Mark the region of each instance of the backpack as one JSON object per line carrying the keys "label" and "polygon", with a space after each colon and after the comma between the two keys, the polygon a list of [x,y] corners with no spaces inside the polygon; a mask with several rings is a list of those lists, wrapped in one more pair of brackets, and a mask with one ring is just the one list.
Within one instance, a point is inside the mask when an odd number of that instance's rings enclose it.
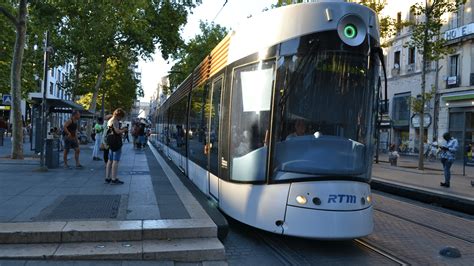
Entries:
{"label": "backpack", "polygon": [[108,130],[106,140],[106,142],[110,150],[111,150],[114,152],[119,150],[122,146],[122,139],[120,135],[116,133],[113,126],[110,126]]}

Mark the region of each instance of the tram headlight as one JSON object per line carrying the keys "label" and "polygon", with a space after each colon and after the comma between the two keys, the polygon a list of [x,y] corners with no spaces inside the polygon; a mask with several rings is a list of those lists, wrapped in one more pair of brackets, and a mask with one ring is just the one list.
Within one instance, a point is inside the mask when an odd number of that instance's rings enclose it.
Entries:
{"label": "tram headlight", "polygon": [[371,203],[372,197],[371,199],[371,195],[367,195],[369,196],[366,196],[366,201],[369,203]]}
{"label": "tram headlight", "polygon": [[302,205],[306,204],[307,202],[307,200],[305,196],[302,196],[300,195],[296,197],[297,204],[298,203]]}

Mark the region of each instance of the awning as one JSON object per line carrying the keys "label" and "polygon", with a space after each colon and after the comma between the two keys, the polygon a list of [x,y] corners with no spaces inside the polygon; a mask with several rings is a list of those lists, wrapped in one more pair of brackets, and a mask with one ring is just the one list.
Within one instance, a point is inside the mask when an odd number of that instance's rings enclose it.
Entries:
{"label": "awning", "polygon": [[454,101],[469,100],[474,99],[474,94],[465,94],[463,95],[445,96],[444,96],[441,98],[445,101]]}
{"label": "awning", "polygon": [[[81,113],[81,117],[88,118],[94,118],[94,114],[85,109],[80,105],[74,102],[62,99],[52,98],[47,98],[46,101],[48,108],[50,113],[70,113],[74,110],[76,110],[80,112]],[[40,105],[42,102],[42,98],[36,97],[31,97],[31,101],[35,104]]]}

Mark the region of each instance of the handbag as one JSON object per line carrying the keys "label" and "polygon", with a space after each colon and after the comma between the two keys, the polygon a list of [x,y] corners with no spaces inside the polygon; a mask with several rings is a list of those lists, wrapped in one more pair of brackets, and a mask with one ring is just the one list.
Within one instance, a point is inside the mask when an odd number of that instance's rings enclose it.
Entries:
{"label": "handbag", "polygon": [[108,148],[114,152],[119,150],[122,146],[123,145],[121,136],[115,132],[114,128],[112,125],[110,128],[109,126],[109,131],[107,136],[106,139],[107,145],[110,147]]}

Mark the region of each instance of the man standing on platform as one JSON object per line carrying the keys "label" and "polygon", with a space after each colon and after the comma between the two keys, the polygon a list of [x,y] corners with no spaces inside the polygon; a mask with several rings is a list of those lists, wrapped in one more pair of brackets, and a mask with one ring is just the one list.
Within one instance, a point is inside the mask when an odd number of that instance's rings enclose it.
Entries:
{"label": "man standing on platform", "polygon": [[455,155],[458,148],[458,142],[456,139],[452,138],[449,132],[447,132],[443,134],[443,138],[445,139],[446,143],[446,145],[440,147],[441,151],[440,156],[444,171],[444,175],[445,181],[440,183],[440,186],[446,187],[450,188],[450,182],[451,176],[450,169],[455,159]]}

